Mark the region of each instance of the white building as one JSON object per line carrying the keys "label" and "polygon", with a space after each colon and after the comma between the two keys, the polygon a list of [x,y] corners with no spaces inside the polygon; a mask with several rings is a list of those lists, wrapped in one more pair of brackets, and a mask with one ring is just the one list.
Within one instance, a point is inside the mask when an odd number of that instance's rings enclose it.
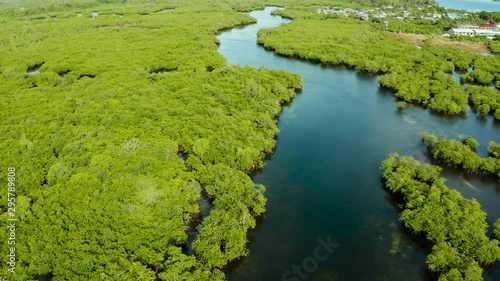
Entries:
{"label": "white building", "polygon": [[491,30],[480,29],[464,28],[452,28],[454,29],[450,29],[448,33],[451,35],[466,36],[483,36],[492,37],[496,35],[500,35],[500,32],[496,32]]}

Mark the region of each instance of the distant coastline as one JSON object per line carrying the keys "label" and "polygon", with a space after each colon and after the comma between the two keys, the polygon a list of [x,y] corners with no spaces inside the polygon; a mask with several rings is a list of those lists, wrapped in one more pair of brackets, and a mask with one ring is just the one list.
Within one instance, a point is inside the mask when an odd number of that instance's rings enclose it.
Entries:
{"label": "distant coastline", "polygon": [[473,12],[486,11],[491,12],[500,11],[500,0],[435,0],[440,6],[448,8],[452,8],[470,11]]}

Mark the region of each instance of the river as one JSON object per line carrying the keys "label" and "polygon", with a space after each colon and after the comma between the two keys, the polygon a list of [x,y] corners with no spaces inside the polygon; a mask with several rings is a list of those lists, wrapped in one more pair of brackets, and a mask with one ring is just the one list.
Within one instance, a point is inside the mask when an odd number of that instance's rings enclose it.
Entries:
{"label": "river", "polygon": [[436,0],[439,4],[441,6],[448,8],[453,8],[471,11],[479,11],[483,10],[492,12],[493,11],[500,11],[500,2],[495,2],[491,0]]}
{"label": "river", "polygon": [[[282,18],[271,16],[272,6],[263,10],[250,13],[259,23],[225,32],[218,37],[220,41],[219,52],[227,58],[228,63],[287,70],[301,75],[304,79],[303,89],[290,104],[284,107],[278,125],[280,130],[275,153],[266,159],[265,168],[253,176],[253,181],[266,185],[267,212],[249,236],[250,255],[227,267],[228,281],[300,280],[419,281],[426,280],[426,257],[430,250],[429,245],[403,228],[390,195],[384,188],[381,179],[380,162],[392,151],[413,156],[422,161],[429,162],[425,147],[420,141],[419,132],[426,131],[439,136],[456,137],[460,134],[470,134],[480,142],[479,154],[485,156],[487,141],[500,139],[500,125],[489,116],[482,120],[471,112],[463,117],[443,117],[420,107],[411,106],[401,112],[397,110],[393,93],[380,87],[376,76],[357,72],[340,67],[330,67],[277,55],[256,44],[256,32],[262,28],[277,26],[290,21]],[[442,174],[448,179],[448,185],[460,191],[465,197],[476,197],[488,214],[488,221],[491,225],[500,215],[500,186],[496,181],[476,176],[463,176],[461,172],[446,168]],[[499,267],[488,270],[484,275],[487,281],[500,280]],[[336,244],[326,250],[317,248],[326,243]],[[307,266],[299,272],[294,266]],[[320,261],[313,256],[322,254]]]}

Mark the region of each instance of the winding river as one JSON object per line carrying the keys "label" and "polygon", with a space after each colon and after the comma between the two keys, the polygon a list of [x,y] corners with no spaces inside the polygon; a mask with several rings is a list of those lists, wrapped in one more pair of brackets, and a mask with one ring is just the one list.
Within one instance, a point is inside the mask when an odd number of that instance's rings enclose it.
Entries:
{"label": "winding river", "polygon": [[[390,195],[384,188],[381,179],[380,162],[392,151],[413,156],[421,161],[430,162],[418,133],[424,130],[439,136],[456,137],[460,134],[470,134],[482,144],[478,149],[480,155],[485,156],[487,142],[491,140],[500,141],[500,124],[491,118],[481,119],[471,112],[463,117],[443,117],[420,107],[409,107],[401,112],[396,109],[394,94],[378,85],[377,76],[360,73],[340,67],[330,67],[280,56],[256,44],[256,32],[262,28],[274,27],[290,21],[270,14],[274,7],[269,7],[262,11],[255,11],[249,14],[258,19],[258,23],[241,28],[236,28],[221,34],[219,51],[230,63],[285,70],[300,74],[304,79],[303,90],[283,111],[280,117],[276,152],[266,160],[264,169],[253,176],[254,181],[266,185],[267,212],[249,236],[249,256],[228,266],[227,271],[228,280],[293,280],[344,280],[367,281],[390,280],[422,281],[427,279],[425,259],[430,250],[426,243],[403,228]],[[464,196],[477,198],[488,215],[488,221],[491,225],[500,215],[500,185],[496,181],[476,176],[465,175],[453,169],[444,169],[443,174],[448,180],[448,185],[460,191]],[[322,251],[322,259],[313,261],[315,250],[325,242],[335,243],[336,248]],[[500,271],[497,267],[486,270],[484,276],[487,281],[500,280]]]}

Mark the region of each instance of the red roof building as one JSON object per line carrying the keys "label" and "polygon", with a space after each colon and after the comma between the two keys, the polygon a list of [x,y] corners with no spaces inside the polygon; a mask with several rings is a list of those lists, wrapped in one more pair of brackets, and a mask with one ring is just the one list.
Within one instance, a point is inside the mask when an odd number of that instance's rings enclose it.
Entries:
{"label": "red roof building", "polygon": [[479,24],[480,29],[486,29],[493,30],[497,28],[497,26],[493,24]]}

